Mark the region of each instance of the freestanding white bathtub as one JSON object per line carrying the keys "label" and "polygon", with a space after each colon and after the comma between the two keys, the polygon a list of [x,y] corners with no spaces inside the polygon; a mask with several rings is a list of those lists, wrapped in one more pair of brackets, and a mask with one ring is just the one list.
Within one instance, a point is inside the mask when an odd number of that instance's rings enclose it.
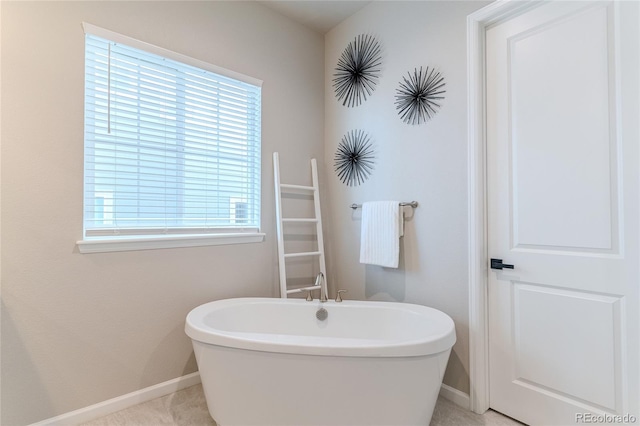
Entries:
{"label": "freestanding white bathtub", "polygon": [[[429,307],[402,303],[350,301],[321,303],[317,301],[310,302],[300,299],[238,298],[211,302],[193,309],[187,316],[185,331],[192,340],[209,412],[219,426],[240,425],[429,425],[451,349],[456,340],[453,320],[445,314]],[[329,316],[323,321],[316,319],[316,311],[325,308]]]}

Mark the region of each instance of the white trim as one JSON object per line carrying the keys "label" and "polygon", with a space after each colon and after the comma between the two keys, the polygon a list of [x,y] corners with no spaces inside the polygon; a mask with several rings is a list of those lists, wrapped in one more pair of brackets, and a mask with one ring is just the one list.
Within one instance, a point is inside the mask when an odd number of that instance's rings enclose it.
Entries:
{"label": "white trim", "polygon": [[167,395],[197,384],[201,382],[199,372],[196,372],[161,383],[133,392],[114,398],[80,409],[73,411],[32,424],[29,426],[51,426],[63,424],[68,425],[75,425],[90,421],[139,404]]}
{"label": "white trim", "polygon": [[[0,388],[0,420],[2,417],[2,396],[1,385]],[[1,319],[0,321],[0,342],[2,342],[1,332],[2,328]],[[0,305],[0,318],[2,318],[2,308],[3,302]],[[2,189],[1,178],[0,181],[0,200],[2,199],[1,194],[1,187]],[[0,1],[0,23],[1,21],[1,17],[2,5]],[[0,278],[2,275],[2,266],[0,260]],[[1,92],[2,80],[0,77],[0,94]],[[0,243],[0,259],[2,259],[1,252],[2,252]],[[0,301],[1,299],[1,284],[0,286]],[[1,108],[0,109],[0,117],[2,117]],[[1,135],[0,138],[0,148],[2,144],[1,141]],[[0,357],[0,365],[2,365],[1,360],[1,354]],[[0,236],[1,234],[1,225],[0,227]],[[2,210],[0,205],[0,207],[0,213]],[[0,64],[0,71],[2,68]],[[0,173],[0,176],[2,176],[2,173]],[[0,225],[2,222],[0,219]],[[0,46],[2,45],[0,41]],[[2,128],[0,124],[0,129]],[[2,352],[0,349],[0,354]],[[2,150],[0,149],[0,153]]]}
{"label": "white trim", "polygon": [[253,77],[249,76],[208,63],[158,46],[135,39],[103,28],[84,22],[82,24],[84,32],[118,43],[132,47],[186,64],[237,80],[262,88],[263,81]]}
{"label": "white trim", "polygon": [[469,395],[459,390],[447,385],[443,383],[441,387],[439,395],[444,398],[452,402],[462,408],[466,410],[470,410],[470,399]]}
{"label": "white trim", "polygon": [[84,254],[108,252],[130,251],[156,249],[207,246],[253,243],[258,243],[264,241],[265,233],[234,233],[232,234],[188,235],[172,235],[136,237],[123,237],[107,239],[89,239],[81,240],[76,242],[80,253]]}
{"label": "white trim", "polygon": [[485,109],[485,33],[488,27],[508,20],[543,3],[536,1],[521,1],[499,0],[475,12],[467,17],[467,36],[468,96],[467,100],[468,112],[468,227],[469,250],[468,254],[469,272],[469,334],[470,382],[469,409],[482,415],[489,407],[489,360],[487,286],[487,235],[486,212],[486,172]]}
{"label": "white trim", "polygon": [[482,12],[496,2],[467,17],[467,40],[468,92],[467,98],[468,112],[468,234],[469,250],[468,254],[469,272],[469,315],[470,409],[480,415],[489,408],[488,390],[488,354],[486,306],[486,250],[485,221],[485,170],[484,109],[482,103],[484,99],[484,27],[481,23]]}

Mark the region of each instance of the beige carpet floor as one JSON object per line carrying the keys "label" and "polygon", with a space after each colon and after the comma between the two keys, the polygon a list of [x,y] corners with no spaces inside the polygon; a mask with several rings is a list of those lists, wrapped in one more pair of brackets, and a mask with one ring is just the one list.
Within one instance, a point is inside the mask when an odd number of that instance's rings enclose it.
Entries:
{"label": "beige carpet floor", "polygon": [[[201,385],[195,385],[172,394],[143,403],[84,424],[83,426],[161,426],[165,425],[184,426],[215,426],[216,424],[209,415]],[[430,426],[516,426],[522,424],[491,410],[481,415],[465,410],[445,399],[439,397]]]}

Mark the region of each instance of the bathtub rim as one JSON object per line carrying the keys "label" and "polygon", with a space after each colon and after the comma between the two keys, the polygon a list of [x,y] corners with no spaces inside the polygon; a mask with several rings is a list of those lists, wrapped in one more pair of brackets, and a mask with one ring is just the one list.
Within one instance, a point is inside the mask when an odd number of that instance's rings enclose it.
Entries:
{"label": "bathtub rim", "polygon": [[327,356],[366,357],[409,357],[434,355],[450,350],[456,342],[455,324],[447,314],[434,308],[421,305],[399,302],[359,301],[345,301],[338,303],[331,301],[322,304],[313,302],[315,306],[337,307],[343,309],[351,307],[375,307],[407,310],[421,315],[434,317],[440,325],[440,332],[414,339],[381,340],[377,339],[361,339],[256,333],[218,330],[203,324],[203,317],[216,308],[225,308],[237,305],[256,303],[295,304],[311,304],[303,299],[286,299],[262,297],[243,297],[217,300],[203,304],[190,311],[186,318],[185,333],[193,340],[205,344],[263,352]]}

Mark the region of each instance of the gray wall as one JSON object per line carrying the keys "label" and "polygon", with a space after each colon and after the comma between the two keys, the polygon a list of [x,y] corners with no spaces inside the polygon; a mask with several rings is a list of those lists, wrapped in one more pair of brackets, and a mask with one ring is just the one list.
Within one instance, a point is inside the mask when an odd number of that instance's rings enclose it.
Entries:
{"label": "gray wall", "polygon": [[[2,284],[2,412],[1,425],[29,424],[196,371],[191,345],[182,328],[188,310],[207,301],[234,296],[278,296],[271,153],[280,150],[284,181],[304,183],[309,177],[308,159],[317,157],[323,166],[323,37],[253,2],[46,2],[1,2],[1,58]],[[82,237],[84,35],[80,23],[84,21],[263,80],[263,189],[262,226],[267,235],[265,242],[257,244],[80,255],[74,243]]]}
{"label": "gray wall", "polygon": [[[451,355],[444,382],[465,393],[469,393],[467,222],[466,59],[466,16],[489,2],[426,2],[373,2],[333,29],[325,37],[325,151],[327,181],[331,199],[331,253],[335,260],[330,277],[339,287],[348,289],[350,298],[409,302],[435,307],[449,314],[455,321],[458,340]],[[351,213],[350,204],[377,200],[419,201],[420,205],[406,222],[405,235],[402,239],[400,266],[398,270],[359,264],[360,212]],[[363,33],[373,35],[381,43],[383,63],[378,87],[370,98],[359,107],[345,108],[334,96],[331,79],[340,54],[356,36]],[[421,66],[437,67],[446,80],[446,91],[441,110],[429,123],[413,126],[402,123],[394,106],[396,89],[403,76]],[[360,186],[347,187],[337,179],[331,163],[342,136],[352,129],[363,129],[370,135],[376,150],[375,169],[371,177]]]}

